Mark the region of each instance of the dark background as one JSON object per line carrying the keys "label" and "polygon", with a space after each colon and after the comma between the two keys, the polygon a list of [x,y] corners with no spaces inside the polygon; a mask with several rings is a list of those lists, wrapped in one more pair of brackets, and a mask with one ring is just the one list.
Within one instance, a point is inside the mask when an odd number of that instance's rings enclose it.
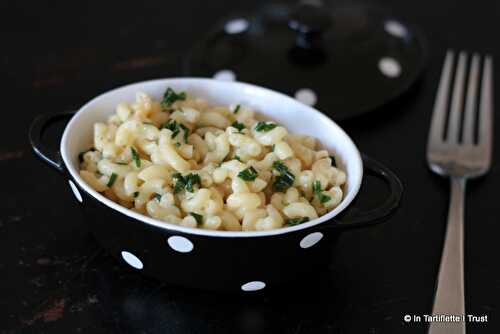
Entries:
{"label": "dark background", "polygon": [[[91,1],[4,1],[0,2],[0,78],[1,96],[0,167],[2,190],[0,208],[0,333],[75,333],[385,333],[426,333],[425,324],[404,323],[403,314],[430,314],[434,283],[437,273],[447,212],[448,189],[447,182],[431,174],[425,164],[425,145],[435,91],[445,50],[451,48],[499,55],[500,2],[494,0],[470,1],[442,0],[399,1],[391,0],[371,2],[388,6],[404,20],[419,25],[430,41],[430,60],[427,72],[413,93],[398,103],[359,119],[341,123],[362,151],[390,166],[402,178],[406,191],[400,210],[389,222],[367,229],[345,233],[336,248],[329,273],[315,273],[318,284],[312,287],[248,298],[170,287],[141,276],[103,253],[88,231],[66,180],[41,163],[31,154],[26,133],[30,122],[36,114],[76,108],[103,91],[134,81],[180,75],[183,56],[192,44],[217,20],[236,10],[255,9],[265,1],[193,1],[119,2]],[[466,305],[468,314],[488,315],[488,324],[468,324],[469,333],[500,333],[500,295],[498,193],[500,174],[498,163],[500,141],[496,139],[493,170],[484,179],[471,182],[468,189],[466,219]]]}

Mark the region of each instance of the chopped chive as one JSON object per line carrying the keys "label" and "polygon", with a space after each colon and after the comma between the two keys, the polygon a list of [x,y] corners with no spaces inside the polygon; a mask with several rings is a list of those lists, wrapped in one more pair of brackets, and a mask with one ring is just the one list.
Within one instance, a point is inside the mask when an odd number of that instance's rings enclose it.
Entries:
{"label": "chopped chive", "polygon": [[274,152],[275,150],[275,144],[272,144],[271,151]]}
{"label": "chopped chive", "polygon": [[181,143],[180,142],[176,142],[175,145],[178,149],[181,145]]}
{"label": "chopped chive", "polygon": [[158,193],[155,193],[154,198],[159,201],[161,200],[162,195]]}
{"label": "chopped chive", "polygon": [[257,178],[258,174],[256,170],[252,167],[252,166],[239,172],[237,176],[244,180],[245,181],[253,181]]}
{"label": "chopped chive", "polygon": [[239,155],[236,155],[235,154],[234,159],[240,161],[241,163],[241,157],[240,159]]}
{"label": "chopped chive", "polygon": [[288,172],[288,168],[283,162],[279,161],[274,161],[272,166],[273,168],[274,169],[280,173],[284,173]]}
{"label": "chopped chive", "polygon": [[161,104],[163,110],[168,109],[173,103],[177,101],[186,100],[187,96],[185,92],[176,93],[172,88],[168,87],[165,92],[162,99]]}
{"label": "chopped chive", "polygon": [[194,185],[199,184],[197,185],[201,186],[201,180],[198,174],[191,173],[185,176],[183,176],[179,173],[174,173],[172,176],[175,181],[174,192],[175,193],[177,193],[185,189],[189,192],[194,192]]}
{"label": "chopped chive", "polygon": [[286,223],[287,225],[292,226],[298,225],[309,221],[309,217],[299,217],[297,218],[292,218],[287,220]]}
{"label": "chopped chive", "polygon": [[188,174],[185,178],[186,182],[186,190],[189,192],[194,192],[193,186],[197,183],[200,187],[201,185],[201,180],[199,175],[191,173],[192,174]]}
{"label": "chopped chive", "polygon": [[132,157],[135,163],[137,168],[140,168],[141,166],[141,161],[137,152],[133,147],[131,147],[131,151]]}
{"label": "chopped chive", "polygon": [[331,199],[331,197],[322,193],[321,184],[319,180],[318,180],[314,182],[312,188],[314,193],[322,205],[323,204],[327,202]]}
{"label": "chopped chive", "polygon": [[238,123],[240,122],[236,121],[234,122],[233,122],[231,126],[235,128],[240,132],[244,129],[245,129],[245,125],[242,123]]}
{"label": "chopped chive", "polygon": [[189,215],[190,215],[195,218],[195,219],[197,223],[197,225],[201,225],[203,221],[203,216],[199,214],[192,212],[190,212]]}
{"label": "chopped chive", "polygon": [[287,166],[280,161],[275,161],[273,164],[273,169],[280,173],[277,177],[276,175],[273,185],[273,189],[276,191],[283,192],[285,191],[292,186],[295,180],[295,176],[290,172]]}
{"label": "chopped chive", "polygon": [[189,134],[189,130],[184,124],[180,123],[178,123],[174,120],[170,120],[161,125],[161,129],[165,128],[170,130],[172,133],[171,137],[172,139],[176,137],[180,132],[181,129],[184,130],[184,140],[187,144],[187,139]]}
{"label": "chopped chive", "polygon": [[234,114],[237,114],[239,111],[241,107],[241,105],[239,104],[235,107]]}
{"label": "chopped chive", "polygon": [[327,195],[322,194],[322,196],[320,200],[321,203],[323,204],[331,200],[331,197]]}
{"label": "chopped chive", "polygon": [[171,119],[161,125],[161,129],[165,128],[170,130],[173,131],[177,128],[177,122],[174,120]]}
{"label": "chopped chive", "polygon": [[177,193],[178,193],[184,189],[185,187],[185,181],[183,176],[179,173],[174,173],[172,176],[175,182],[174,190],[174,194]]}
{"label": "chopped chive", "polygon": [[331,166],[336,167],[337,167],[336,160],[334,156],[332,155],[330,156],[331,162]]}
{"label": "chopped chive", "polygon": [[165,128],[170,130],[171,132],[172,130],[171,138],[175,138],[179,133],[180,132],[178,123],[174,120],[170,120],[168,121],[162,125],[162,128]]}
{"label": "chopped chive", "polygon": [[331,196],[326,195],[322,194],[322,196],[320,200],[321,203],[323,204],[331,200]]}
{"label": "chopped chive", "polygon": [[275,128],[277,125],[273,123],[268,123],[261,121],[260,121],[256,124],[255,129],[256,131],[263,132],[267,132]]}
{"label": "chopped chive", "polygon": [[117,175],[116,173],[112,173],[107,184],[108,187],[111,187],[114,183],[116,181]]}
{"label": "chopped chive", "polygon": [[313,192],[316,194],[316,193],[321,191],[321,184],[319,180],[315,181],[314,180],[312,187]]}
{"label": "chopped chive", "polygon": [[189,134],[189,130],[184,124],[180,123],[179,122],[179,126],[183,129],[181,130],[184,130],[184,134],[183,139],[184,137],[184,142],[187,143],[188,138]]}
{"label": "chopped chive", "polygon": [[115,164],[122,165],[128,165],[128,163],[126,162],[115,162]]}
{"label": "chopped chive", "polygon": [[286,190],[292,186],[295,179],[294,175],[292,173],[288,172],[285,174],[283,174],[276,177],[274,182],[273,184],[273,188],[275,191],[282,192],[286,191]]}

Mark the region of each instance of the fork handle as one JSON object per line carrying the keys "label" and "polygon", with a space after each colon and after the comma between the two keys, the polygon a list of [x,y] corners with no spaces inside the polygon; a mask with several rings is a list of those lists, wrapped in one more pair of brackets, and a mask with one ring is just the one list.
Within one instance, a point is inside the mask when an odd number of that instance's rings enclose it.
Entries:
{"label": "fork handle", "polygon": [[451,196],[445,240],[439,271],[436,294],[435,296],[432,315],[452,315],[463,317],[459,322],[430,322],[429,334],[465,334],[466,330],[465,322],[464,287],[464,212],[465,178],[451,178]]}

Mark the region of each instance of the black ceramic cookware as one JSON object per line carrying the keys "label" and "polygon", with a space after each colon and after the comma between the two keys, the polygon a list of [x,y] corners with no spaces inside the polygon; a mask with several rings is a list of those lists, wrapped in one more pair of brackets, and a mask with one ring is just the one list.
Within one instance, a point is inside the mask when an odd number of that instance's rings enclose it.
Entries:
{"label": "black ceramic cookware", "polygon": [[[35,119],[30,129],[30,140],[36,154],[60,173],[68,182],[92,232],[104,247],[121,262],[149,275],[173,284],[204,289],[249,292],[291,284],[308,284],[304,277],[313,277],[325,269],[334,243],[342,232],[348,229],[359,228],[386,220],[398,206],[402,193],[402,185],[396,176],[381,164],[360,154],[351,140],[340,127],[320,112],[285,95],[253,85],[235,82],[223,82],[209,79],[183,78],[148,81],[119,88],[99,96],[82,107],[79,111],[42,115]],[[253,107],[263,115],[284,125],[291,131],[316,136],[324,147],[336,155],[338,165],[348,174],[342,203],[332,211],[317,219],[300,225],[269,231],[245,232],[213,231],[183,227],[153,219],[127,209],[111,201],[95,191],[80,178],[78,171],[78,154],[92,145],[93,123],[105,120],[115,109],[116,103],[132,100],[138,90],[159,98],[167,87],[186,91],[190,94],[202,97],[215,104],[229,105],[236,102]],[[388,188],[388,195],[380,200],[380,206],[367,211],[356,210],[354,203],[362,183],[363,177],[374,177],[383,180]],[[47,148],[41,138],[46,127],[61,118],[68,121],[62,137],[59,151],[53,151]]]}

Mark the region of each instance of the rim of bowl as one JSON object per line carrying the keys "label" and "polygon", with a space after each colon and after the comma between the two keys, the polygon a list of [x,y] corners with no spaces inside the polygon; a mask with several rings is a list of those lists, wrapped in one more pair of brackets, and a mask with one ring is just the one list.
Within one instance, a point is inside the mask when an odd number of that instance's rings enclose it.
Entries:
{"label": "rim of bowl", "polygon": [[[214,79],[193,77],[173,77],[148,80],[129,84],[118,87],[105,92],[95,97],[82,106],[78,110],[68,123],[63,133],[60,146],[60,150],[64,165],[78,185],[91,196],[111,209],[115,210],[129,217],[150,225],[170,231],[196,235],[216,237],[261,237],[279,235],[310,228],[323,223],[331,219],[348,207],[358,193],[360,188],[363,176],[363,166],[360,153],[353,141],[342,128],[324,114],[312,107],[306,105],[285,94],[260,86],[248,83],[234,81],[228,82],[218,81]],[[259,90],[268,95],[274,95],[280,99],[288,100],[301,105],[301,107],[321,118],[332,126],[338,128],[347,143],[353,147],[353,151],[354,167],[358,169],[359,173],[359,177],[352,185],[352,190],[344,197],[339,205],[328,213],[310,221],[299,225],[281,228],[265,231],[222,231],[185,227],[159,220],[153,218],[128,209],[113,201],[96,191],[81,178],[78,171],[74,167],[71,162],[70,152],[67,152],[67,142],[69,134],[78,122],[79,115],[85,112],[86,108],[99,99],[118,90],[131,86],[136,86],[147,84],[163,83],[166,81],[181,81],[188,82],[201,81],[207,84],[215,81],[220,85],[236,85]]]}

